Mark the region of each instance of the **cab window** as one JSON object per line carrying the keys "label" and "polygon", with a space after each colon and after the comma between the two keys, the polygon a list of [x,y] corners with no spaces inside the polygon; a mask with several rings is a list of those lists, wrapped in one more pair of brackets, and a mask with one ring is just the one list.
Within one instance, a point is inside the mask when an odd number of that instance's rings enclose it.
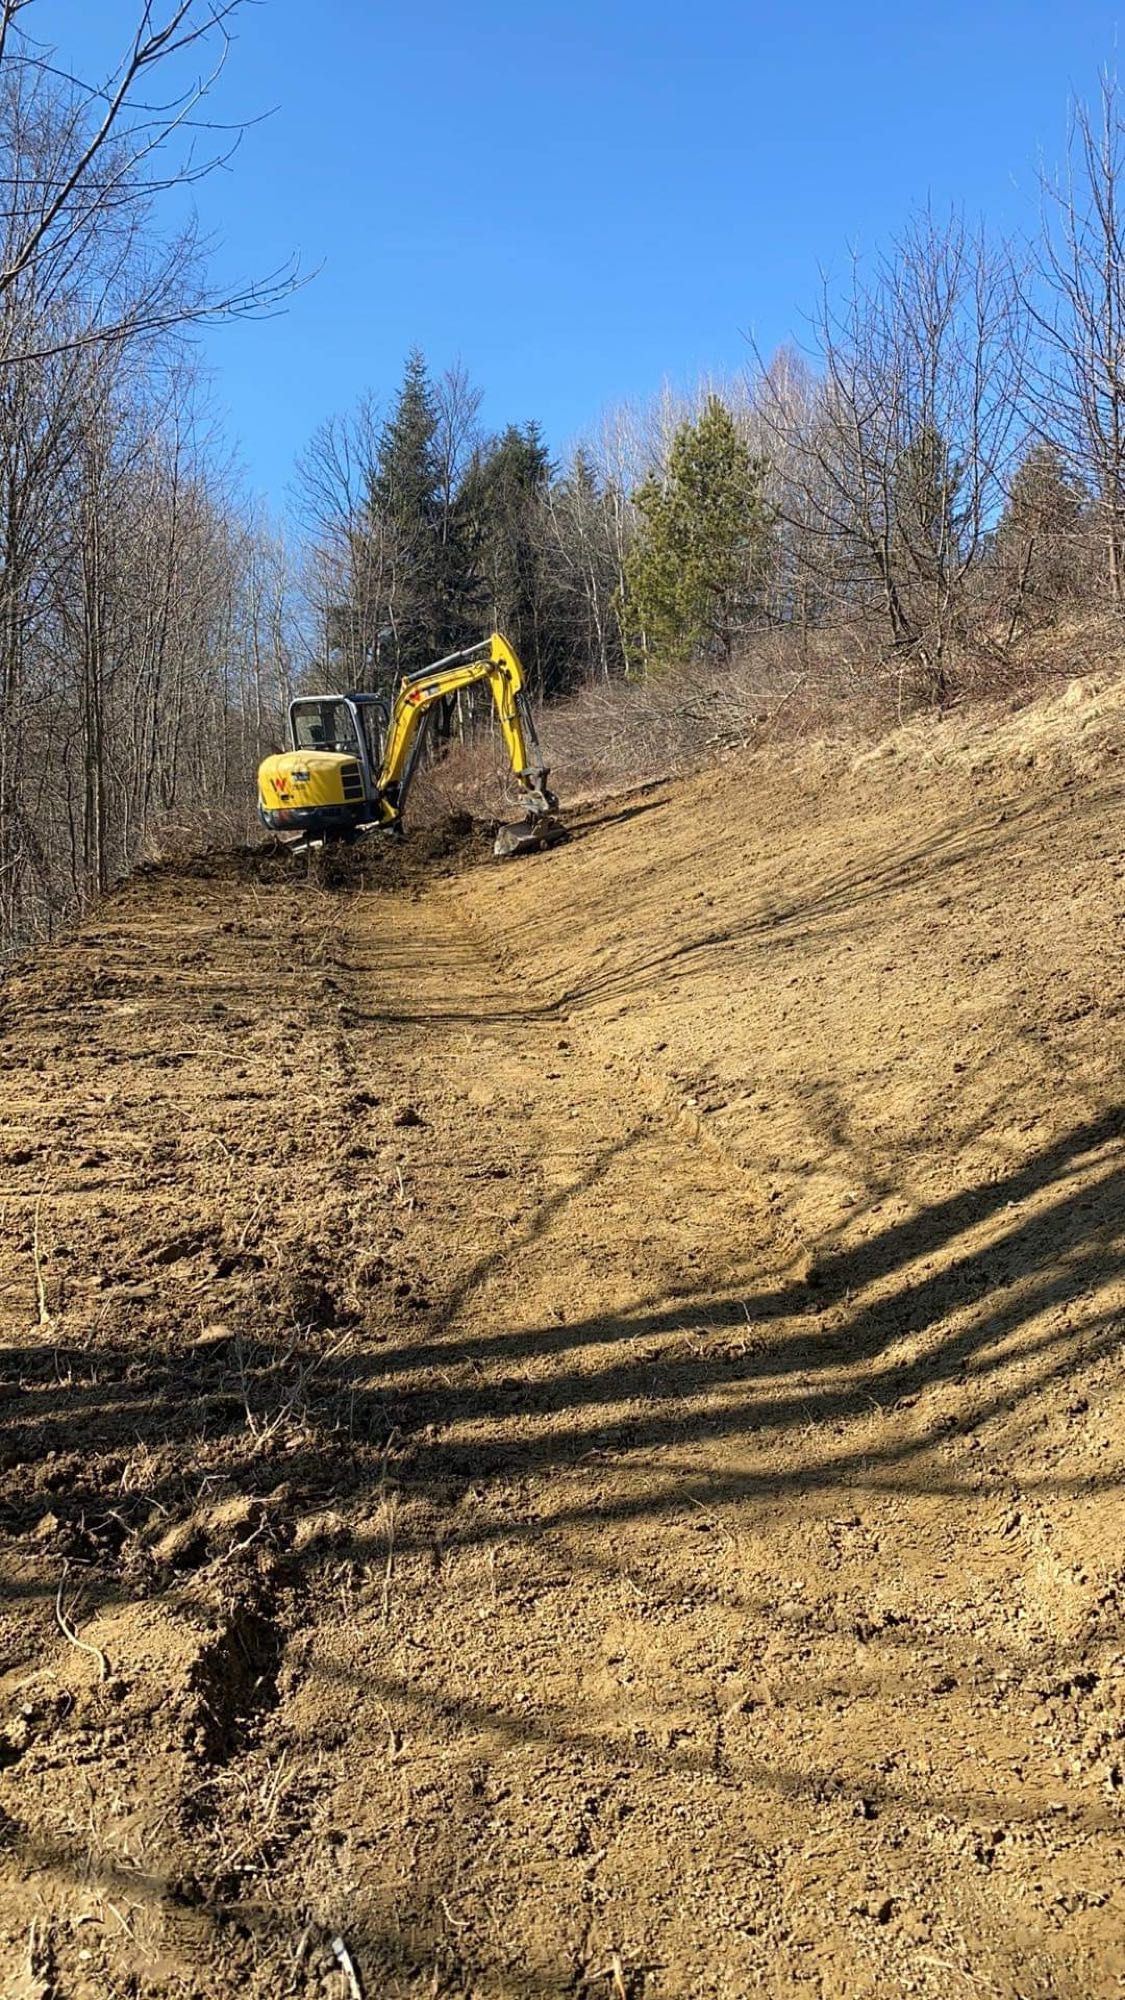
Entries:
{"label": "cab window", "polygon": [[317,749],[355,754],[359,747],[353,716],[347,704],[338,700],[302,701],[293,708],[294,745],[298,749]]}

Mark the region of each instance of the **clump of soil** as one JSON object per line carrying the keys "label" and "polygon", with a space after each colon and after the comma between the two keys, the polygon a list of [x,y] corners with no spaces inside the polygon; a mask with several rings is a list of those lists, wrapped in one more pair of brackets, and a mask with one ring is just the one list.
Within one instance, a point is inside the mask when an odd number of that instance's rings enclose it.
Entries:
{"label": "clump of soil", "polygon": [[303,854],[294,852],[291,844],[273,835],[244,845],[213,844],[137,864],[127,881],[259,882],[268,885],[307,880],[326,890],[411,887],[431,872],[450,873],[489,859],[497,823],[477,820],[465,812],[451,812],[425,824],[408,827],[402,834],[369,834],[353,843],[334,841]]}

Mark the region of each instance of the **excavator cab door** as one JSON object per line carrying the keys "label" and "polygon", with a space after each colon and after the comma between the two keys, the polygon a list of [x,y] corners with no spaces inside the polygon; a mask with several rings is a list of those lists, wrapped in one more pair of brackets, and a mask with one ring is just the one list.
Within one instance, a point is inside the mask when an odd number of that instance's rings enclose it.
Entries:
{"label": "excavator cab door", "polygon": [[386,735],[389,724],[389,706],[383,698],[364,697],[355,701],[355,712],[357,724],[363,745],[373,786],[376,775],[381,768]]}

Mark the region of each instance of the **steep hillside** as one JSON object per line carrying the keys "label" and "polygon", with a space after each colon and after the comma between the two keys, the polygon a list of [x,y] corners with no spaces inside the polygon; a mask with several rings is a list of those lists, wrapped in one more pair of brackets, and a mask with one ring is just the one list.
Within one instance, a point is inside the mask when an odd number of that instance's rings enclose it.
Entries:
{"label": "steep hillside", "polygon": [[1122,1021],[1125,877],[1118,685],[1093,683],[1019,716],[904,731],[873,755],[830,748],[733,760],[708,776],[584,810],[567,847],[504,869],[377,857],[331,890],[236,856],[136,879],[77,936],[24,963],[0,989],[4,1060],[0,1272],[5,1389],[0,1487],[0,1984],[40,2000],[103,1996],[671,1996],[1109,1996],[1125,1981],[1125,1506]]}

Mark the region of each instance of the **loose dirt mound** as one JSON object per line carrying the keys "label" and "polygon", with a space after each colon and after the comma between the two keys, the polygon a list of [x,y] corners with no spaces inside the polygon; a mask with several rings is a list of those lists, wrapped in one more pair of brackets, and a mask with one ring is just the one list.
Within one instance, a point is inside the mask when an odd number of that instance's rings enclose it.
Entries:
{"label": "loose dirt mound", "polygon": [[268,836],[244,845],[217,844],[141,863],[133,872],[129,884],[194,881],[296,886],[307,882],[320,889],[375,889],[388,891],[430,881],[435,874],[453,873],[488,859],[498,826],[459,812],[445,814],[402,835],[368,835],[353,844],[335,842],[298,853],[291,844]]}
{"label": "loose dirt mound", "polygon": [[1124,1981],[1121,1796],[1125,1793],[1123,1410],[1122,799],[1110,740],[1079,769],[1057,716],[1050,764],[928,756],[760,758],[579,816],[570,845],[517,866],[321,884],[231,867],[134,881],[76,938],[15,969],[2,995],[4,1424],[0,1479],[0,1987],[32,1996],[309,1996],[598,1996],[1111,1995]]}

